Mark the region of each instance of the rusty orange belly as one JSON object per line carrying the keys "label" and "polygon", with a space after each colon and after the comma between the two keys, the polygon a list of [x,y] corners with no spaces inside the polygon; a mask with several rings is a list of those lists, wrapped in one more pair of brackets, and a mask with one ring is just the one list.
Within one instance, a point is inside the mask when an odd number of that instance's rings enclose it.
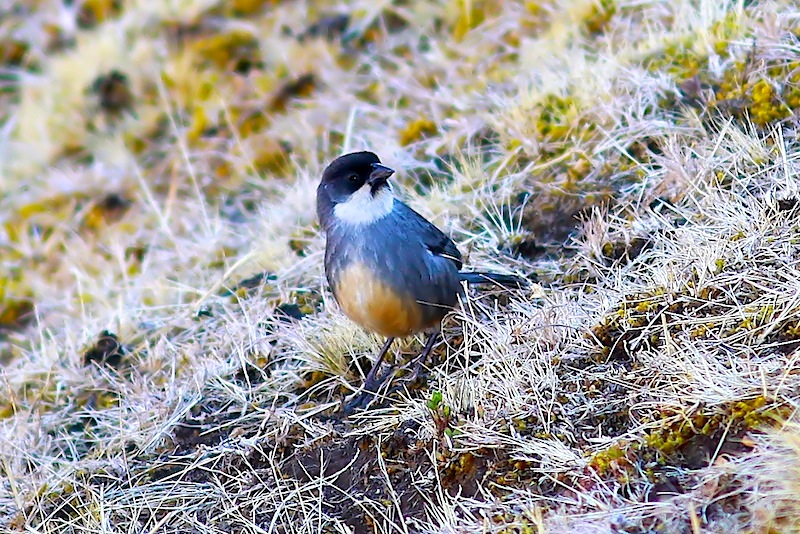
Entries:
{"label": "rusty orange belly", "polygon": [[424,313],[421,305],[411,298],[400,294],[376,278],[370,270],[360,263],[353,263],[345,268],[336,279],[334,289],[337,301],[344,312],[354,322],[367,329],[387,337],[402,337],[421,331],[431,326],[424,324]]}

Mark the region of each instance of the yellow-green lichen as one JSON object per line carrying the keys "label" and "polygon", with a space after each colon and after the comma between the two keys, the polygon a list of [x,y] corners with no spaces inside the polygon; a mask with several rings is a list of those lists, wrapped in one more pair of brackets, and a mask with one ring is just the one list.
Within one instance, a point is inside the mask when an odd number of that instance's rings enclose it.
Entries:
{"label": "yellow-green lichen", "polygon": [[625,442],[618,442],[603,450],[595,452],[591,457],[589,461],[589,466],[601,476],[605,477],[610,475],[615,476],[628,471],[631,467],[631,463],[627,458],[629,449],[631,445]]}
{"label": "yellow-green lichen", "polygon": [[603,33],[607,28],[612,19],[617,12],[617,5],[615,0],[596,0],[591,6],[590,10],[584,21],[584,29],[591,35],[597,35]]}
{"label": "yellow-green lichen", "polygon": [[438,131],[435,123],[429,119],[422,117],[408,123],[399,135],[399,142],[402,146],[406,146],[422,139],[436,135]]}
{"label": "yellow-green lichen", "polygon": [[222,71],[240,71],[261,61],[258,40],[254,34],[246,30],[239,29],[212,35],[195,41],[190,48],[195,55],[200,65],[204,66],[211,65]]}
{"label": "yellow-green lichen", "polygon": [[80,8],[77,14],[77,21],[80,26],[86,28],[91,28],[113,17],[119,16],[122,12],[124,3],[120,0],[86,0],[80,3]]}
{"label": "yellow-green lichen", "polygon": [[687,415],[676,422],[674,420],[662,427],[651,431],[645,436],[645,445],[664,455],[671,455],[691,443],[698,436],[715,437],[723,432],[732,435],[740,432],[760,429],[766,426],[774,426],[782,424],[792,413],[792,408],[787,405],[768,401],[764,396],[756,396],[752,398],[732,402],[713,410],[701,409],[691,415]]}
{"label": "yellow-green lichen", "polygon": [[460,41],[465,37],[467,33],[481,25],[486,19],[497,12],[500,8],[500,4],[483,0],[455,0],[454,10],[451,12],[455,15],[452,27],[452,33],[453,37],[456,42]]}
{"label": "yellow-green lichen", "polygon": [[755,124],[763,126],[783,119],[791,115],[791,110],[785,103],[781,101],[775,88],[769,80],[761,79],[753,85],[751,92],[751,103],[749,107],[750,117]]}

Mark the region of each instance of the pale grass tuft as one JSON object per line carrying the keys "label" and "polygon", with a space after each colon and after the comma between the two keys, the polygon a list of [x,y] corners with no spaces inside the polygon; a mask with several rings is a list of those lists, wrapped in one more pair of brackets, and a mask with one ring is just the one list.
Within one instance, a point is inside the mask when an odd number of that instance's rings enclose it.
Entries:
{"label": "pale grass tuft", "polygon": [[[788,2],[690,1],[664,2],[348,2],[334,9],[308,2],[269,2],[249,15],[222,15],[233,2],[140,0],[91,28],[80,28],[73,16],[86,2],[9,12],[8,34],[31,45],[20,66],[2,67],[5,111],[0,144],[0,508],[1,529],[50,533],[231,532],[610,532],[792,531],[800,524],[797,409],[800,405],[799,155],[796,118],[783,112],[792,94],[775,93],[754,110],[754,84],[780,91],[796,87],[797,25]],[[316,222],[314,193],[323,167],[343,151],[369,149],[398,171],[394,179],[402,198],[454,238],[469,269],[539,276],[540,283],[525,289],[473,288],[443,323],[443,339],[415,382],[408,375],[425,336],[397,340],[382,371],[389,377],[370,409],[345,418],[341,406],[359,387],[383,340],[358,328],[338,310],[322,274],[324,239]],[[104,121],[89,86],[114,68],[125,71],[135,98],[133,112]],[[259,62],[234,61],[222,69],[194,48],[231,30],[253,33]],[[294,37],[323,16],[350,14],[345,35]],[[303,74],[314,74],[314,87],[275,110],[272,97]],[[104,329],[119,336],[119,353],[97,357]],[[111,194],[130,202],[117,214],[97,210]],[[272,168],[258,159],[277,146],[286,161]],[[255,116],[257,132],[241,128]]]}

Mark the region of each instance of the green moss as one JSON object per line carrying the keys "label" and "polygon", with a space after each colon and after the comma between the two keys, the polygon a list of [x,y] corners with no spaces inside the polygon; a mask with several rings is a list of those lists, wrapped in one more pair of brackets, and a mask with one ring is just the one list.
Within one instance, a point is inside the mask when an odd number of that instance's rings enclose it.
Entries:
{"label": "green moss", "polygon": [[589,461],[589,466],[600,475],[604,477],[620,470],[624,470],[631,467],[626,458],[628,449],[631,445],[623,441],[612,445],[608,448],[594,453]]}
{"label": "green moss", "polygon": [[31,323],[34,317],[34,304],[32,299],[26,298],[5,297],[0,296],[0,337],[4,331],[13,330],[18,330]]}
{"label": "green moss", "polygon": [[[573,97],[562,96],[555,94],[547,94],[536,107],[539,114],[536,124],[536,128],[541,137],[553,141],[566,139],[571,130],[575,127],[576,119],[578,118],[580,107],[578,100]],[[585,125],[592,130],[592,124]]]}
{"label": "green moss", "polygon": [[735,10],[728,11],[723,19],[712,23],[707,31],[710,39],[714,44],[715,52],[719,54],[724,53],[732,40],[743,38],[750,29],[749,24],[743,24],[740,13]]}
{"label": "green moss", "polygon": [[120,0],[85,0],[80,4],[80,8],[77,15],[77,23],[83,28],[91,28],[111,18],[119,16],[123,9],[123,2]]}
{"label": "green moss", "polygon": [[698,413],[690,419],[682,419],[678,422],[669,424],[646,435],[644,441],[645,445],[665,455],[672,454],[685,445],[690,442],[692,438],[698,435],[710,435],[719,427],[721,418],[717,416],[710,418],[700,413]]}
{"label": "green moss", "polygon": [[750,118],[756,124],[762,126],[781,120],[791,115],[792,111],[786,104],[782,102],[775,88],[771,82],[765,79],[762,79],[754,84],[750,92],[750,97],[751,101],[749,106]]}
{"label": "green moss", "polygon": [[421,117],[410,122],[399,134],[399,142],[401,146],[407,146],[422,139],[436,135],[438,132],[436,125],[433,121],[424,117]]}
{"label": "green moss", "polygon": [[[714,81],[709,78],[710,69],[708,63],[709,58],[704,49],[697,48],[698,38],[693,35],[687,35],[666,44],[664,48],[646,56],[643,60],[645,67],[652,72],[665,72],[673,76],[676,81],[683,82],[697,76],[701,83],[708,84]],[[715,53],[719,55],[726,54],[731,41],[743,37],[746,27],[742,23],[738,14],[730,11],[723,19],[712,24],[709,29],[706,39],[710,40]]]}
{"label": "green moss", "polygon": [[277,4],[279,0],[228,0],[221,3],[214,12],[226,17],[239,17],[246,18],[257,14],[263,11],[268,7]]}
{"label": "green moss", "polygon": [[[80,213],[86,205],[94,201],[86,193],[72,193],[68,194],[57,194],[32,202],[19,204],[7,212],[3,227],[10,243],[20,243],[32,238],[42,241],[47,241],[51,235],[64,225],[65,221],[71,221],[76,213]],[[11,257],[5,255],[4,259],[8,261]]]}
{"label": "green moss", "polygon": [[222,71],[244,71],[261,62],[259,47],[259,43],[255,35],[245,30],[237,29],[222,33],[216,34],[197,40],[191,45],[191,49],[195,56],[200,66],[212,66]]}
{"label": "green moss", "polygon": [[618,7],[615,0],[596,0],[592,5],[589,13],[584,20],[584,28],[589,35],[598,35],[604,33],[613,17],[617,12]]}
{"label": "green moss", "polygon": [[[732,67],[725,70],[721,77],[712,77],[713,70],[709,65],[709,56],[704,49],[698,50],[696,46],[697,40],[691,37],[684,37],[666,45],[662,50],[644,57],[643,62],[647,69],[653,72],[665,72],[673,77],[680,89],[680,98],[669,96],[660,101],[659,110],[677,110],[688,104],[702,111],[710,107],[725,115],[744,120],[749,117],[756,125],[765,126],[786,117],[791,107],[784,104],[787,94],[777,94],[769,83],[755,83],[746,81],[753,70],[752,59],[748,56],[732,63]],[[744,29],[736,14],[729,14],[726,18],[712,26],[709,37],[717,55],[726,56],[731,40],[742,37]],[[709,92],[714,96],[708,101]]]}
{"label": "green moss", "polygon": [[793,414],[793,408],[789,405],[770,403],[764,396],[758,396],[751,399],[737,401],[732,403],[728,408],[729,412],[729,417],[735,421],[741,421],[747,429],[751,430],[766,427],[782,425]]}
{"label": "green moss", "polygon": [[646,69],[652,72],[665,72],[680,81],[686,80],[706,70],[707,64],[707,56],[695,52],[692,48],[693,39],[687,38],[679,41],[667,44],[664,48],[644,57],[642,62]]}
{"label": "green moss", "polygon": [[452,28],[452,33],[453,37],[456,42],[461,41],[471,30],[476,28],[494,14],[498,12],[501,7],[499,3],[486,0],[456,0],[456,16]]}
{"label": "green moss", "polygon": [[712,410],[702,408],[690,415],[688,414],[678,422],[670,422],[660,428],[650,431],[645,437],[644,444],[662,455],[668,456],[691,444],[696,437],[701,436],[716,438],[724,432],[731,436],[740,432],[761,429],[766,426],[779,426],[793,413],[790,405],[771,403],[763,396],[757,396],[750,399],[735,401]]}
{"label": "green moss", "polygon": [[757,71],[764,74],[751,80],[751,74],[755,69],[752,57],[736,62],[733,69],[728,69],[723,76],[715,85],[713,104],[724,114],[733,116],[741,120],[748,119],[758,126],[765,127],[790,117],[800,104],[800,62],[796,61],[787,62],[781,59],[764,61],[764,66]]}

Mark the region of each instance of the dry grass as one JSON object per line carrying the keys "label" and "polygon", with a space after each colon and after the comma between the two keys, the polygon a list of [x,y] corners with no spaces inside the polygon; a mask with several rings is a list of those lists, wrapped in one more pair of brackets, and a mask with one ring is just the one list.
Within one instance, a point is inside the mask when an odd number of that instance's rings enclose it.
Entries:
{"label": "dry grass", "polygon": [[[218,2],[8,1],[0,9],[0,222],[0,525],[4,531],[55,532],[790,532],[799,529],[800,273],[800,123],[800,25],[790,2],[471,1],[349,2],[335,9],[311,0]],[[381,340],[358,329],[338,311],[321,274],[323,240],[314,217],[314,190],[324,164],[343,151],[370,148],[398,171],[399,188],[412,205],[453,236],[471,266],[539,276],[540,286],[508,294],[477,290],[447,321],[426,380],[408,382],[401,365],[390,392],[365,413],[342,417],[341,401],[358,387]],[[403,364],[420,350],[420,339],[399,342],[394,359]]]}

